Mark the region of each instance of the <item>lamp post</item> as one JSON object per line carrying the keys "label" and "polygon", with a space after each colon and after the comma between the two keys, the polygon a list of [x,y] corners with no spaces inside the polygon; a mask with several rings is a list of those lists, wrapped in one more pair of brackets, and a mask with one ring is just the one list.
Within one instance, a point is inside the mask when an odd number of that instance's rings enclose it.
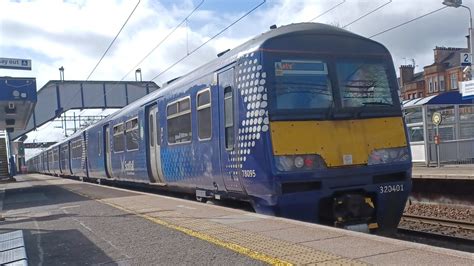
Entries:
{"label": "lamp post", "polygon": [[[472,21],[472,14],[470,9],[468,6],[462,5],[462,0],[444,0],[443,3],[445,5],[450,7],[454,7],[456,8],[461,7],[466,8],[469,12],[470,19],[469,30],[469,39],[470,45],[471,63],[472,65],[473,47],[474,41]],[[471,79],[472,81],[472,76]]]}
{"label": "lamp post", "polygon": [[135,79],[136,81],[140,81],[140,82],[142,81],[142,77],[141,68],[138,68],[135,72]]}

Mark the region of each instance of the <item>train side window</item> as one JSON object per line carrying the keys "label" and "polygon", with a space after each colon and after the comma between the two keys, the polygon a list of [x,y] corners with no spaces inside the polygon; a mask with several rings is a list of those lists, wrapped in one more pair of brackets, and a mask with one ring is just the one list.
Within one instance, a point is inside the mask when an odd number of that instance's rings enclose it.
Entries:
{"label": "train side window", "polygon": [[211,104],[210,89],[208,88],[204,90],[197,93],[197,115],[198,137],[199,140],[207,140],[211,139],[212,131],[212,123]]}
{"label": "train side window", "polygon": [[154,147],[154,135],[153,126],[154,120],[154,116],[155,115],[151,114],[149,116],[149,145],[152,147]]}
{"label": "train side window", "polygon": [[102,146],[101,132],[99,130],[97,135],[98,141],[98,155],[101,156]]}
{"label": "train side window", "polygon": [[139,146],[139,141],[140,137],[139,135],[138,118],[136,117],[127,121],[125,124],[126,146],[127,150],[138,150]]}
{"label": "train side window", "polygon": [[159,146],[161,145],[161,138],[162,140],[161,131],[160,122],[158,113],[155,114],[156,122],[156,139],[157,137],[156,141],[158,147]]}
{"label": "train side window", "polygon": [[167,126],[168,144],[175,144],[189,142],[191,141],[192,134],[191,119],[190,98],[189,96],[185,98],[172,103],[167,106]]}
{"label": "train side window", "polygon": [[233,100],[232,87],[228,86],[229,87],[224,88],[224,116],[225,122],[224,120],[225,130],[225,145],[226,149],[231,150],[233,149],[234,145],[234,133],[233,135],[234,127],[234,123],[233,118],[234,114],[233,109]]}
{"label": "train side window", "polygon": [[124,151],[124,128],[123,123],[122,123],[113,127],[113,149],[115,153]]}

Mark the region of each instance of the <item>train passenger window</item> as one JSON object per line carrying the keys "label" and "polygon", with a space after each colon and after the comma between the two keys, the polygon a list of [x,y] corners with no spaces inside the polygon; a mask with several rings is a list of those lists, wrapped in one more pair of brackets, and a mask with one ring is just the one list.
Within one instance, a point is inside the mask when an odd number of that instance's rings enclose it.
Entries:
{"label": "train passenger window", "polygon": [[212,124],[211,104],[210,95],[210,89],[208,88],[197,93],[197,116],[198,132],[198,136],[199,140],[207,140],[211,138],[212,130],[211,132]]}
{"label": "train passenger window", "polygon": [[122,152],[124,149],[124,127],[122,123],[113,127],[113,140],[114,152]]}
{"label": "train passenger window", "polygon": [[162,137],[161,134],[161,130],[159,116],[157,112],[156,114],[156,138],[157,146],[160,146],[161,144]]}
{"label": "train passenger window", "polygon": [[190,142],[192,137],[191,118],[190,101],[190,97],[186,97],[186,98],[175,102],[168,105],[167,110],[167,124],[168,144],[174,144],[186,142]]}
{"label": "train passenger window", "polygon": [[154,147],[154,135],[153,128],[154,116],[155,115],[151,114],[149,116],[149,142],[151,147]]}
{"label": "train passenger window", "polygon": [[126,122],[125,126],[126,136],[126,146],[127,150],[137,150],[139,147],[139,141],[140,137],[139,135],[138,118],[134,118]]}
{"label": "train passenger window", "polygon": [[224,116],[225,122],[224,120],[225,128],[225,146],[227,150],[233,149],[234,145],[234,137],[233,130],[234,132],[233,109],[233,104],[232,87],[229,86],[224,89]]}
{"label": "train passenger window", "polygon": [[102,146],[101,148],[102,144],[101,133],[99,130],[97,135],[98,143],[98,155],[101,156],[101,150]]}

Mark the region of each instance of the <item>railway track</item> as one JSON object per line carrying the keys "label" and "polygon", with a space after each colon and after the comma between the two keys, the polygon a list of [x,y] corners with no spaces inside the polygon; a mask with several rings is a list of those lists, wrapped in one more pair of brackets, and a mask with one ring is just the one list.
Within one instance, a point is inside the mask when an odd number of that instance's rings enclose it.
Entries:
{"label": "railway track", "polygon": [[418,215],[408,214],[404,214],[402,218],[405,220],[410,221],[419,222],[443,226],[452,227],[469,230],[473,231],[473,235],[474,233],[474,222],[457,220],[453,220],[444,218],[436,217],[430,217]]}
{"label": "railway track", "polygon": [[409,214],[404,214],[397,230],[398,238],[410,241],[419,242],[427,244],[470,252],[474,252],[474,223],[469,221],[454,220],[437,217],[433,217]]}

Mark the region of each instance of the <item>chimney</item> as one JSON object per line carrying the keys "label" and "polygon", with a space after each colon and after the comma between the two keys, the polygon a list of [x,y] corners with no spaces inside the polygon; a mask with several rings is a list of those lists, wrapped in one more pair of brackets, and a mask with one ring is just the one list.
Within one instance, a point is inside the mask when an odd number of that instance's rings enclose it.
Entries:
{"label": "chimney", "polygon": [[412,80],[414,76],[414,66],[412,65],[401,65],[400,68],[400,85],[403,86],[408,82]]}

